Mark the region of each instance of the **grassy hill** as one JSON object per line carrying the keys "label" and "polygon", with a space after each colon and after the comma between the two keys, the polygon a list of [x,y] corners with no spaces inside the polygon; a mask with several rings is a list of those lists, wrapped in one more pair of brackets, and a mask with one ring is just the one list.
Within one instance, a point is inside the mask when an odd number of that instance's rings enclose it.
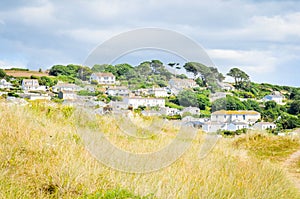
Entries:
{"label": "grassy hill", "polygon": [[[281,165],[282,161],[299,148],[299,140],[255,133],[232,139],[222,138],[210,154],[202,160],[198,159],[199,150],[203,143],[204,133],[199,132],[191,147],[180,159],[170,166],[159,171],[145,174],[134,174],[124,173],[107,167],[98,162],[85,148],[82,140],[77,133],[79,124],[82,128],[88,128],[102,131],[108,136],[109,140],[121,148],[134,152],[150,152],[164,146],[174,138],[178,130],[174,127],[166,126],[163,130],[163,134],[146,140],[136,140],[123,134],[114,124],[114,119],[106,116],[90,120],[88,116],[81,116],[77,110],[69,107],[55,106],[55,107],[40,103],[34,103],[29,106],[23,107],[0,105],[0,164],[0,198],[215,198],[300,198],[300,193],[289,179],[285,170]],[[138,118],[138,123],[146,123],[149,121]],[[271,142],[273,146],[268,146]]]}
{"label": "grassy hill", "polygon": [[22,70],[5,70],[5,72],[8,76],[17,77],[23,77],[30,78],[32,76],[40,77],[45,76],[49,76],[49,74],[43,72]]}

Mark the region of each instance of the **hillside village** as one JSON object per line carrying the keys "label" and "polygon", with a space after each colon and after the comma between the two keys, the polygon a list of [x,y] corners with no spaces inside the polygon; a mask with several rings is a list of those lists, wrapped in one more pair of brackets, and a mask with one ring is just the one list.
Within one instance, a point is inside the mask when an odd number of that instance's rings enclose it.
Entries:
{"label": "hillside village", "polygon": [[[94,114],[103,115],[107,114],[140,115],[144,117],[161,117],[185,125],[199,128],[208,133],[220,132],[227,135],[245,133],[247,129],[264,130],[281,135],[283,130],[300,128],[300,88],[253,83],[246,73],[236,68],[232,69],[227,74],[235,79],[234,83],[224,82],[225,77],[214,68],[210,68],[198,63],[188,63],[183,66],[187,72],[193,73],[193,78],[189,78],[184,74],[172,75],[160,61],[154,59],[150,62],[145,62],[136,67],[124,64],[114,66],[108,65],[96,65],[92,68],[74,65],[63,66],[59,65],[54,66],[48,71],[31,74],[29,70],[18,69],[4,70],[0,84],[0,95],[9,103],[24,105],[36,100],[49,102],[54,104],[58,103],[69,106],[82,107],[92,110]],[[169,68],[174,64],[169,64]]]}

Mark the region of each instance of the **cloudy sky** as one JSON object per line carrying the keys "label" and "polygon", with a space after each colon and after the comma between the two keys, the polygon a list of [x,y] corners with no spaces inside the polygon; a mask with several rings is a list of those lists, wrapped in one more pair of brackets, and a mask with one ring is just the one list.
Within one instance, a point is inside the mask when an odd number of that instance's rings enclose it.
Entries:
{"label": "cloudy sky", "polygon": [[[19,67],[24,67],[32,69],[49,68],[55,64],[66,64],[70,63],[83,64],[90,52],[99,44],[120,33],[134,29],[148,27],[162,28],[176,31],[187,36],[200,44],[206,51],[214,63],[222,73],[226,73],[232,67],[239,67],[251,76],[251,80],[259,82],[267,82],[287,85],[300,86],[300,1],[232,0],[216,0],[206,1],[184,0],[150,0],[146,1],[132,0],[71,0],[60,1],[56,0],[18,0],[14,1],[2,0],[0,4],[0,68]],[[129,63],[136,64],[132,59],[128,59]],[[126,57],[121,60],[126,62]]]}

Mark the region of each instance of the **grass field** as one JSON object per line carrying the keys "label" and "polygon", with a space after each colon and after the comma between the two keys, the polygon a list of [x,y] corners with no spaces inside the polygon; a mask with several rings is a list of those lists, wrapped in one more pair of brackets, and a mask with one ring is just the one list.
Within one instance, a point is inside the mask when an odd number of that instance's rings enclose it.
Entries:
{"label": "grass field", "polygon": [[[122,133],[116,126],[116,121],[110,117],[102,117],[96,118],[89,115],[83,115],[73,108],[60,106],[50,107],[41,103],[35,103],[25,107],[0,105],[0,198],[215,198],[286,198],[293,199],[300,198],[300,194],[288,177],[280,163],[300,146],[298,140],[255,133],[237,138],[222,138],[208,156],[202,160],[198,159],[199,150],[204,140],[204,134],[199,131],[189,150],[178,160],[170,166],[155,172],[140,174],[133,174],[121,172],[107,167],[98,162],[86,149],[81,138],[77,133],[79,127],[102,131],[111,142],[128,151],[137,152],[150,152],[164,146],[173,139],[178,131],[176,127],[167,126],[163,128],[163,134],[153,136],[149,139],[143,140],[136,140]],[[137,124],[146,124],[150,121],[136,117]]]}
{"label": "grass field", "polygon": [[5,70],[5,72],[8,76],[19,77],[27,77],[36,76],[40,77],[45,76],[50,76],[46,73],[35,71],[26,71],[10,70]]}

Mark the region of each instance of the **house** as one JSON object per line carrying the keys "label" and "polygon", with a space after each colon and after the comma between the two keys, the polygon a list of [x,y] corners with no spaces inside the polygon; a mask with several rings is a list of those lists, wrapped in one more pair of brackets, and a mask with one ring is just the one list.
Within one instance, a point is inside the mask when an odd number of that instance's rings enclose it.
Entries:
{"label": "house", "polygon": [[226,125],[226,130],[231,131],[235,131],[243,129],[247,129],[249,128],[249,124],[245,122],[232,122],[228,124],[226,124],[227,126]]}
{"label": "house", "polygon": [[135,109],[139,107],[139,106],[152,107],[158,106],[159,107],[164,107],[165,105],[165,99],[161,98],[150,98],[132,97],[127,97],[129,98],[124,98],[123,103],[124,101],[127,105],[127,106],[131,107]]}
{"label": "house", "polygon": [[145,110],[141,111],[141,114],[144,116],[161,116],[161,113],[159,111],[151,110]]}
{"label": "house", "polygon": [[0,89],[4,89],[7,88],[8,89],[13,88],[12,84],[11,83],[6,81],[5,79],[1,79],[0,82]]}
{"label": "house", "polygon": [[219,130],[226,130],[227,127],[225,123],[219,122],[214,122],[210,121],[208,122],[207,122],[202,125],[202,129],[204,132],[211,133],[217,132]]}
{"label": "house", "polygon": [[223,82],[218,82],[218,86],[220,86],[222,90],[229,91],[234,91],[235,89],[235,87],[231,84]]}
{"label": "house", "polygon": [[114,75],[111,73],[93,73],[90,77],[90,82],[95,81],[99,84],[109,85],[116,84],[116,80]]}
{"label": "house", "polygon": [[108,104],[108,106],[112,108],[112,110],[128,110],[128,104],[124,102],[114,101],[110,101]]}
{"label": "house", "polygon": [[58,93],[58,97],[61,99],[68,100],[76,100],[77,98],[77,96],[75,92],[71,91],[70,91],[64,90],[66,91],[61,91]]}
{"label": "house", "polygon": [[210,96],[210,101],[213,102],[218,99],[225,98],[226,98],[227,95],[233,96],[233,94],[232,93],[224,92],[215,92],[217,93],[212,93]]}
{"label": "house", "polygon": [[86,90],[90,92],[95,92],[96,90],[95,86],[90,85],[86,85],[84,88],[84,90]]}
{"label": "house", "polygon": [[52,87],[52,91],[55,92],[64,91],[77,92],[81,90],[82,90],[82,88],[74,84],[64,83],[58,83],[58,84]]}
{"label": "house", "polygon": [[278,104],[283,104],[284,97],[280,94],[277,93],[273,94],[267,95],[261,100],[265,102],[270,101],[274,101]]}
{"label": "house", "polygon": [[156,88],[152,87],[154,88],[149,89],[148,94],[151,95],[155,96],[156,97],[168,97],[169,95],[166,89],[167,88]]}
{"label": "house", "polygon": [[32,101],[37,100],[50,100],[51,98],[52,97],[47,94],[35,93],[29,93],[27,94],[26,94],[22,97],[25,98],[26,98]]}
{"label": "house", "polygon": [[276,129],[276,125],[275,123],[267,122],[257,122],[259,123],[255,123],[252,128],[256,130],[263,130],[272,129]]}
{"label": "house", "polygon": [[108,95],[115,96],[119,96],[128,97],[130,93],[130,91],[127,87],[121,86],[119,87],[111,87],[106,90],[106,92]]}
{"label": "house", "polygon": [[170,116],[179,115],[180,113],[181,112],[177,109],[175,108],[163,107],[160,109],[160,113],[163,115]]}
{"label": "house", "polygon": [[219,111],[213,112],[211,115],[211,121],[214,122],[229,123],[238,121],[239,122],[246,122],[249,124],[253,124],[258,120],[261,118],[261,117],[260,113],[255,111],[241,110],[233,111],[235,110],[221,110]]}
{"label": "house", "polygon": [[171,91],[171,93],[175,94],[176,96],[178,93],[178,92],[184,89],[197,87],[198,86],[196,82],[194,80],[190,79],[186,79],[172,78],[173,79],[169,80],[169,87]]}
{"label": "house", "polygon": [[29,90],[33,91],[40,90],[40,86],[37,79],[23,79],[22,84],[22,89],[26,91],[30,91]]}
{"label": "house", "polygon": [[200,113],[200,109],[197,107],[193,107],[189,106],[191,107],[187,107],[182,110],[182,114],[185,113],[189,113],[193,115],[199,115]]}

